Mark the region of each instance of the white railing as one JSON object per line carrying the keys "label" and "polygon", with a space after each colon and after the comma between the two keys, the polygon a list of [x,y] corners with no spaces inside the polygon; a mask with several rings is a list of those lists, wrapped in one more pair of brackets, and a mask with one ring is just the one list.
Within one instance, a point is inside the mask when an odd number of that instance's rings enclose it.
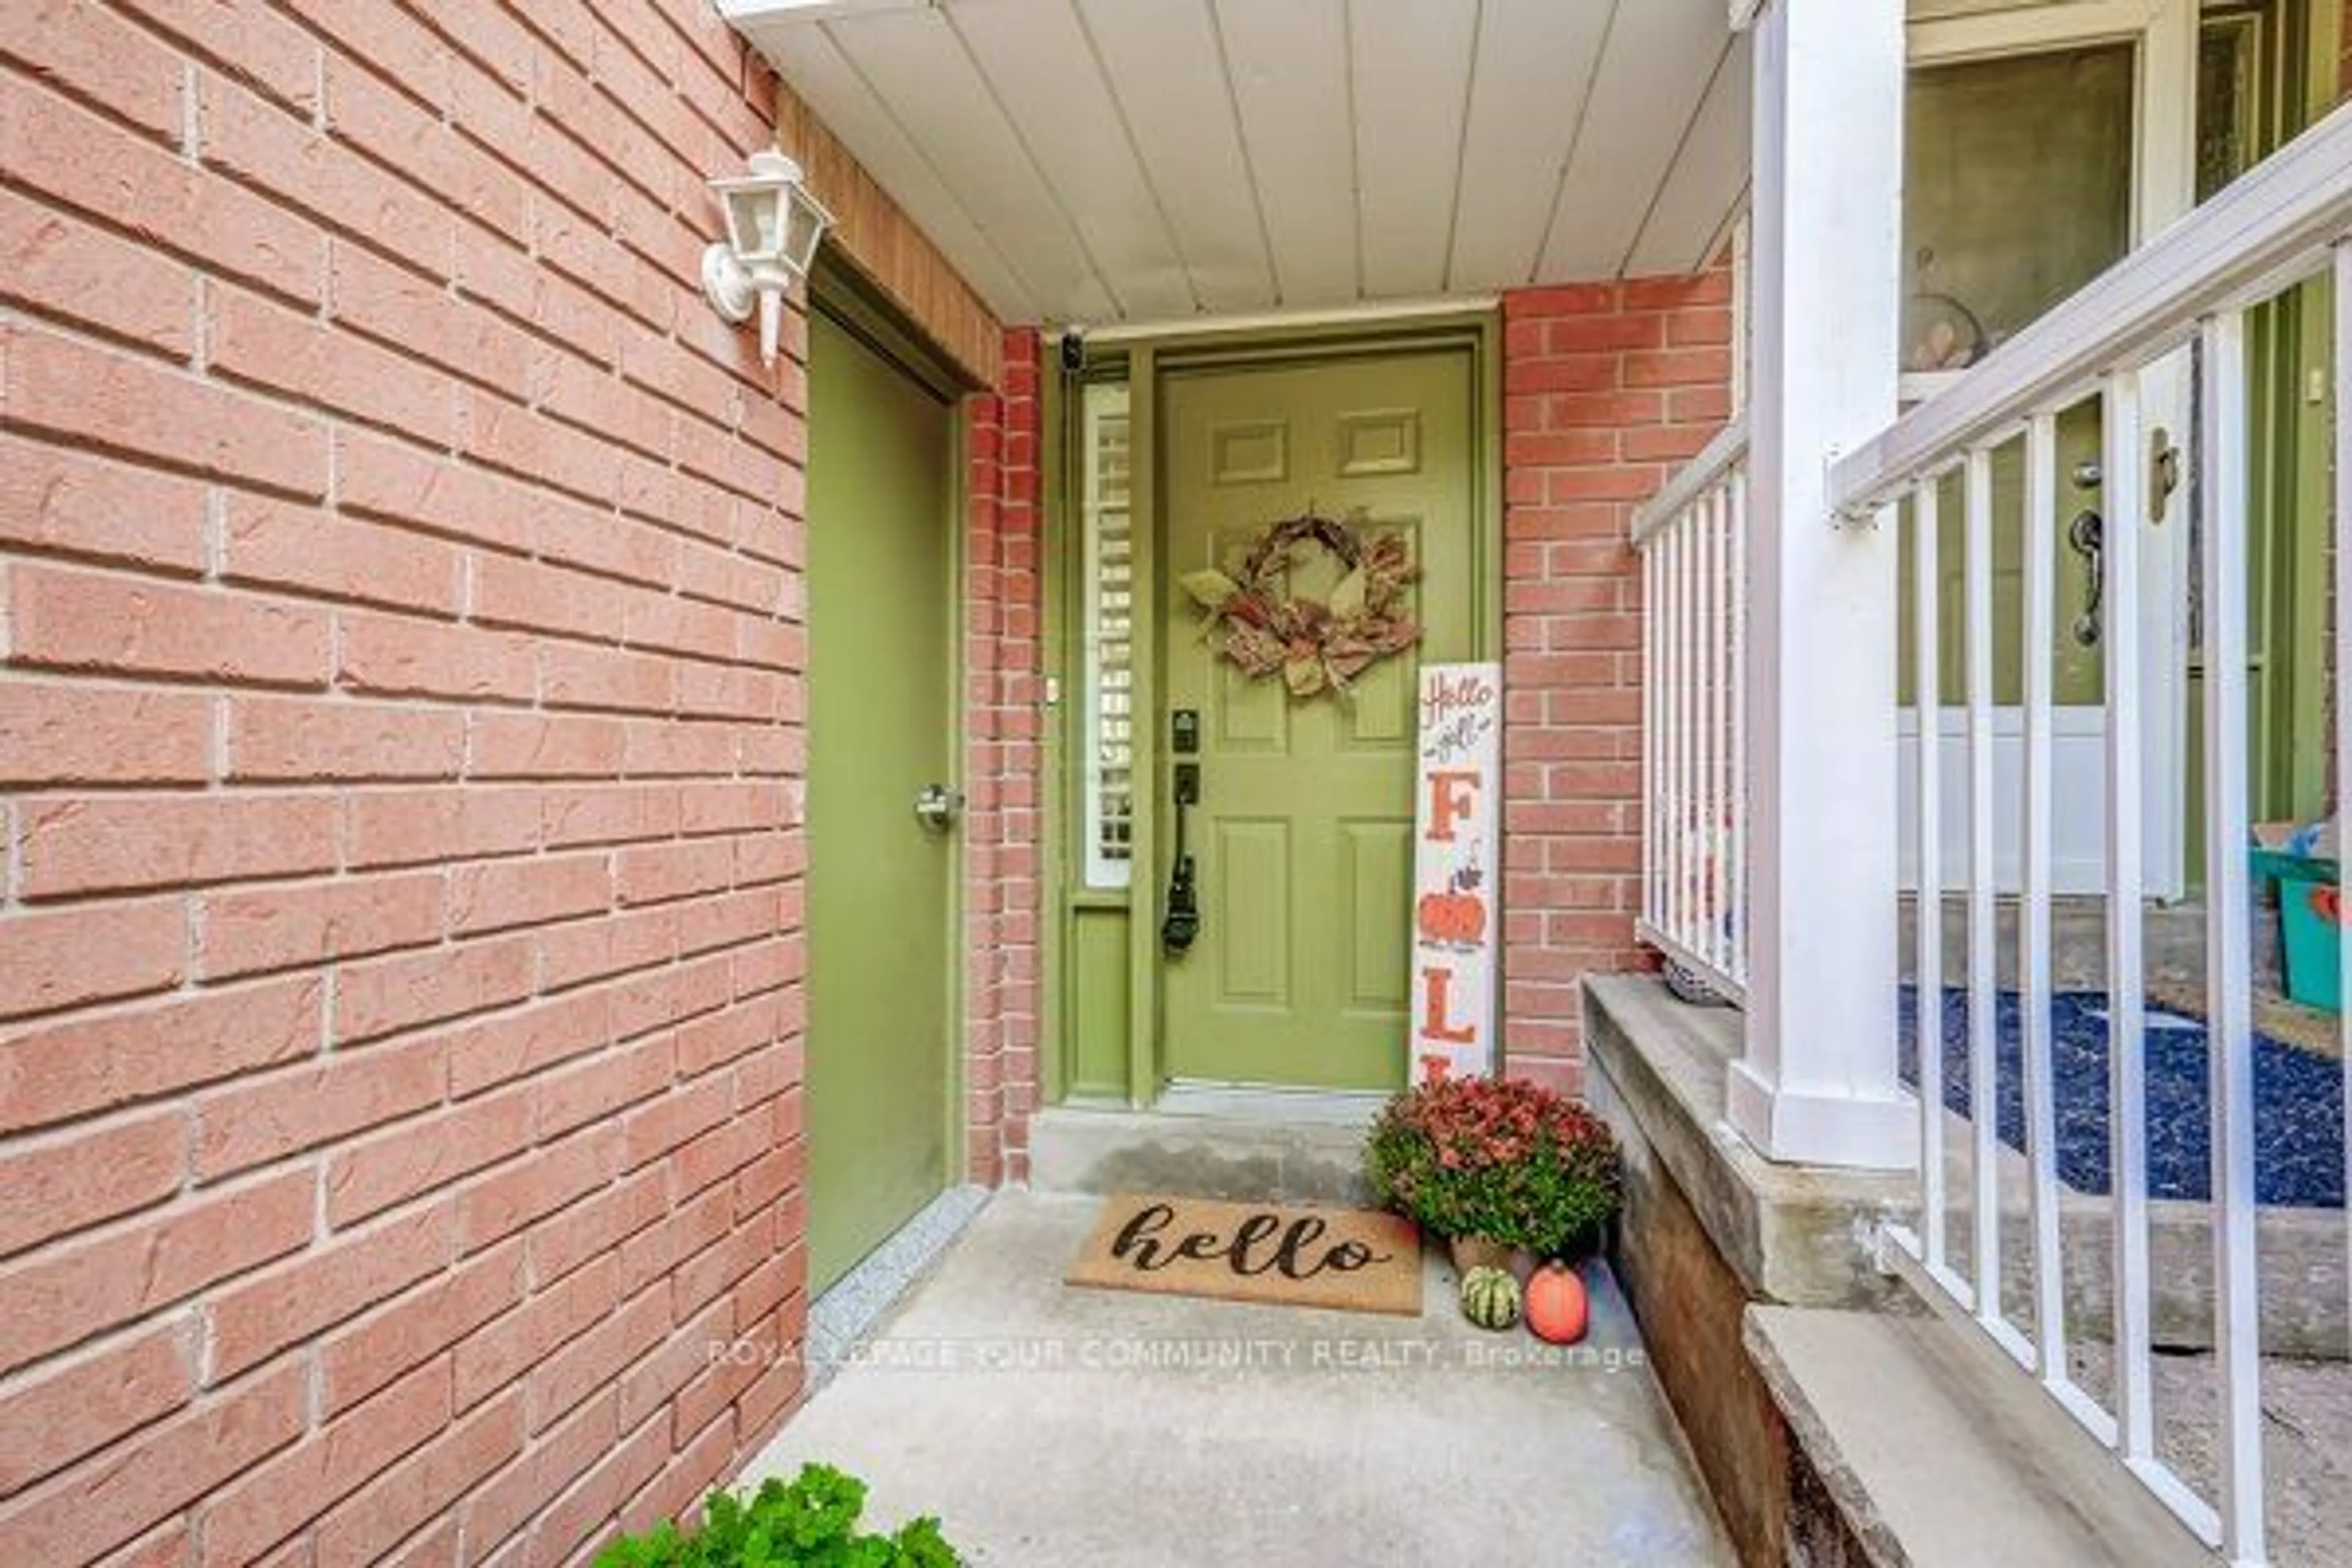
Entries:
{"label": "white railing", "polygon": [[[1911,663],[1918,752],[1907,832],[1916,833],[1921,1223],[1896,1237],[1926,1279],[1981,1326],[2184,1521],[2235,1563],[2265,1563],[2255,1176],[2249,829],[2250,388],[2246,311],[2333,268],[2335,297],[2336,660],[2346,653],[2345,606],[2352,605],[2352,110],[2341,111],[2143,247],[1832,469],[1831,495],[1849,525],[1909,529],[1914,563]],[[2150,529],[2176,477],[2168,505],[2176,535],[2195,525],[2203,655],[2203,813],[2213,1320],[2221,1394],[2216,1496],[2201,1497],[2158,1453],[2152,1372],[2144,897],[2154,871],[2143,856],[2145,746],[2173,720],[2148,695],[2140,606],[2163,603],[2161,582],[2142,579]],[[2060,415],[2095,401],[2102,415],[2105,884],[2111,1105],[2109,1198],[2114,1304],[2112,1409],[2077,1384],[2068,1356],[2053,1036],[2053,644]],[[2013,635],[2023,673],[2018,963],[2029,1205],[2021,1258],[2004,1255],[1997,1106],[1994,645]],[[1959,500],[1965,767],[1966,850],[1953,887],[1944,884],[1938,545],[1938,486],[1955,480]],[[1969,1100],[1963,1119],[1945,1113],[1943,894],[1964,895]],[[2023,455],[2021,613],[2012,627],[1995,623],[1993,458],[2020,448]],[[2187,392],[2191,415],[2174,476],[2151,460],[2152,401]],[[2352,698],[2336,683],[2336,776],[2352,779]]]}
{"label": "white railing", "polygon": [[1643,739],[1644,878],[1638,935],[1734,1002],[1746,996],[1747,790],[1744,786],[1746,654],[1744,574],[1748,429],[1743,418],[1725,429],[1635,516],[1630,536],[1642,559],[1644,614]]}

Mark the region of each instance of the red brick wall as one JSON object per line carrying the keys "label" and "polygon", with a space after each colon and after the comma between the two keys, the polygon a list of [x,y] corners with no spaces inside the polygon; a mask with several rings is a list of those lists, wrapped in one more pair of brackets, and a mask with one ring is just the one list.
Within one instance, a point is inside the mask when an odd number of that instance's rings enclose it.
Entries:
{"label": "red brick wall", "polygon": [[[560,1563],[612,1526],[682,1509],[779,1423],[800,1377],[774,1351],[800,1334],[801,396],[799,364],[772,373],[701,303],[696,263],[716,221],[703,181],[769,139],[772,84],[704,4],[658,0],[408,6],[384,0],[24,2],[0,18],[0,1563]],[[706,1347],[736,1339],[750,1353],[714,1367]]]}
{"label": "red brick wall", "polygon": [[1027,1123],[1038,1097],[1040,715],[1039,659],[1041,569],[1039,336],[1032,328],[1003,334],[1003,392],[973,398],[968,412],[969,501],[965,615],[967,693],[965,962],[969,1170],[971,1180],[992,1184],[1027,1177]]}
{"label": "red brick wall", "polygon": [[784,152],[802,164],[810,186],[835,220],[824,241],[829,252],[848,258],[871,284],[926,332],[931,346],[981,384],[994,385],[1003,379],[1004,332],[970,285],[837,138],[786,85],[778,84],[778,140]]}
{"label": "red brick wall", "polygon": [[1505,1048],[1513,1072],[1581,1090],[1580,980],[1585,973],[1640,967],[1649,962],[1633,940],[1641,861],[1641,583],[1626,534],[1633,510],[1720,428],[1729,414],[1731,275],[1722,268],[1703,276],[1515,291],[1505,295],[1506,642]]}

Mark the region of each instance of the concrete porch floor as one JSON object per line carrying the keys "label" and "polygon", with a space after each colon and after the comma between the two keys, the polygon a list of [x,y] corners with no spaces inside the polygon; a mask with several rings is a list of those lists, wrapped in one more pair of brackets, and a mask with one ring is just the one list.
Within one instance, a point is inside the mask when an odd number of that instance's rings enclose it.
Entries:
{"label": "concrete porch floor", "polygon": [[[2177,904],[2149,904],[2144,915],[2145,981],[2149,1004],[2202,1020],[2206,1016],[2206,908],[2200,899]],[[2340,1019],[2333,1014],[2291,1001],[2286,992],[2279,912],[2258,900],[2251,927],[2254,1023],[2258,1031],[2317,1056],[2340,1059],[2343,1050]],[[2061,992],[2095,992],[2105,989],[2105,900],[2075,896],[2053,900],[2053,984]],[[1969,982],[1966,896],[1948,893],[1942,907],[1942,961],[1946,985],[1964,986]],[[2018,899],[2006,895],[1996,900],[1995,978],[2000,990],[2018,989]],[[1906,893],[1900,898],[1898,935],[1901,973],[1907,981],[1916,974],[1916,898]]]}
{"label": "concrete porch floor", "polygon": [[1653,1564],[1694,1568],[1733,1561],[1620,1295],[1597,1289],[1593,1329],[1584,1346],[1556,1352],[1524,1333],[1484,1335],[1459,1319],[1449,1265],[1427,1255],[1423,1317],[1410,1320],[1066,1288],[1061,1279],[1099,1208],[1092,1196],[999,1194],[934,1272],[744,1473],[747,1484],[822,1459],[868,1479],[872,1527],[932,1512],[971,1563],[1028,1568],[1244,1563],[1258,1565],[1509,1563]]}

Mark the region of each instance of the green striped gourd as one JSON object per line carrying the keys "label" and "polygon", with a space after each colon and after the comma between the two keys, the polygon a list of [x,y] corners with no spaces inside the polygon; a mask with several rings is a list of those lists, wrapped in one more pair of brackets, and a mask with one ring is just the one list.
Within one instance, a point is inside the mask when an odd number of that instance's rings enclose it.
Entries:
{"label": "green striped gourd", "polygon": [[1507,1268],[1483,1264],[1470,1268],[1461,1279],[1460,1300],[1464,1314],[1471,1323],[1485,1330],[1498,1331],[1509,1329],[1520,1320],[1522,1292],[1515,1278]]}

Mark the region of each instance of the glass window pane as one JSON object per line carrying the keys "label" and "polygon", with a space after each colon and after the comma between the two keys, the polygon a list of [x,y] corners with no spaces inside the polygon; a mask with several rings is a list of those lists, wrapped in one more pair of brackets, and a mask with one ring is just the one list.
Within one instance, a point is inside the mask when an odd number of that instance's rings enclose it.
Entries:
{"label": "glass window pane", "polygon": [[2136,48],[2118,44],[1914,69],[1909,79],[1906,137],[1904,370],[1921,373],[1965,368],[2123,257],[2130,244]]}
{"label": "glass window pane", "polygon": [[2197,123],[2198,144],[2197,200],[2206,201],[2250,168],[2260,155],[2261,104],[2258,88],[2263,16],[2256,11],[2206,16],[2200,28]]}

